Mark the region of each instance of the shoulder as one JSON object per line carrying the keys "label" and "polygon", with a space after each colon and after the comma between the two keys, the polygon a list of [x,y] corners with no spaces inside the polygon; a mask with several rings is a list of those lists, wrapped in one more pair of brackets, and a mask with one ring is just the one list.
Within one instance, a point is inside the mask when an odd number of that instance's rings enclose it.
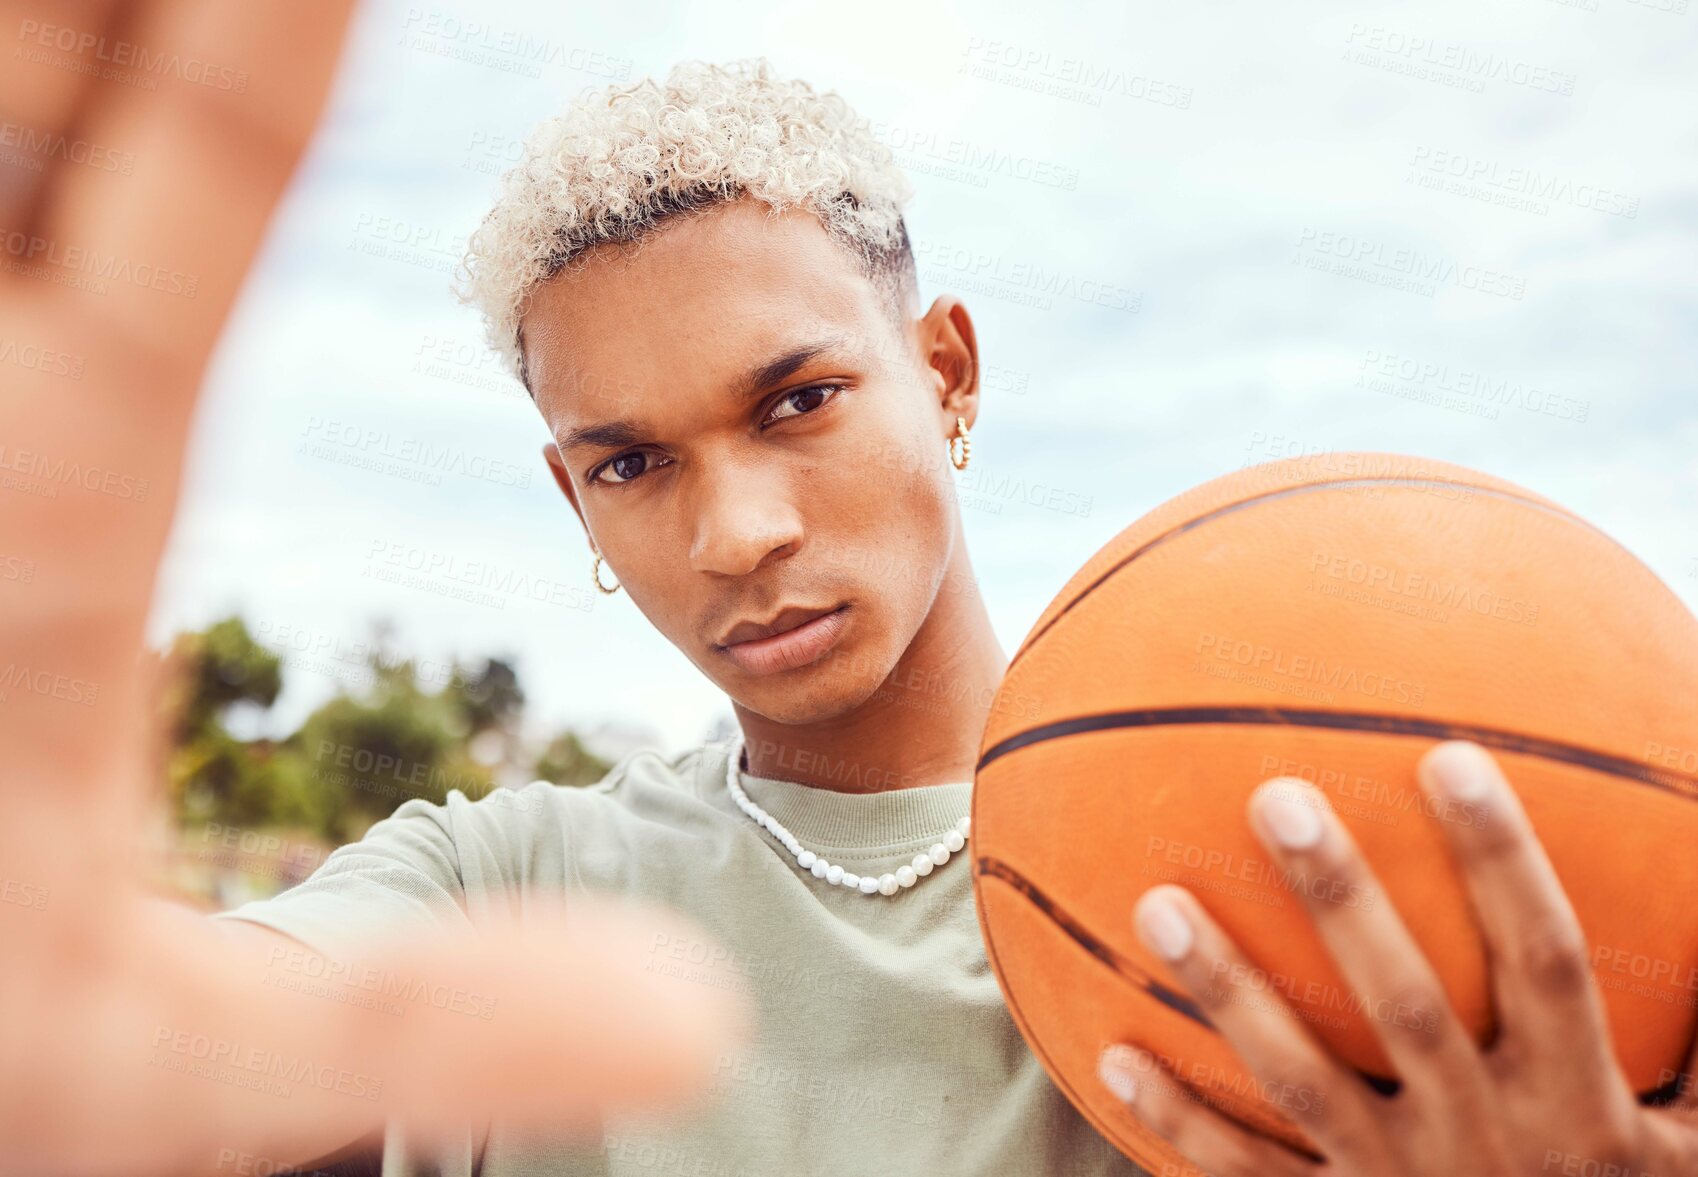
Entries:
{"label": "shoulder", "polygon": [[583,786],[560,786],[541,779],[519,788],[498,788],[475,800],[453,790],[442,805],[417,804],[419,816],[429,809],[432,817],[447,824],[459,844],[469,839],[508,844],[569,837],[568,827],[599,826],[653,818],[676,809],[701,804],[715,764],[722,765],[723,749],[717,744],[700,744],[670,752],[651,747],[637,748],[623,755],[599,781]]}
{"label": "shoulder", "polygon": [[714,744],[698,744],[671,753],[647,746],[630,751],[596,784],[576,790],[565,790],[589,796],[603,796],[634,800],[642,794],[658,791],[700,796],[703,788],[703,774],[721,750]]}

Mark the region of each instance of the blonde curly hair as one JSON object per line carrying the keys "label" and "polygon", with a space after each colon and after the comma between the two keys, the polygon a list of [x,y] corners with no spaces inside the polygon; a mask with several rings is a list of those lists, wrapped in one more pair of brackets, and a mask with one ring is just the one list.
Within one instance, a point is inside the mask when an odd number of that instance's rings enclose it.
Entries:
{"label": "blonde curly hair", "polygon": [[651,78],[626,86],[588,87],[564,113],[542,123],[527,140],[522,159],[502,177],[500,196],[469,240],[455,289],[461,300],[477,307],[485,318],[488,341],[527,389],[521,322],[533,289],[597,245],[638,243],[671,218],[751,194],[779,212],[795,207],[810,210],[874,283],[895,319],[918,297],[915,265],[901,210],[913,191],[885,145],[835,92],[818,93],[805,81],[775,79],[764,56],[722,66],[696,61],[677,63],[661,84]]}

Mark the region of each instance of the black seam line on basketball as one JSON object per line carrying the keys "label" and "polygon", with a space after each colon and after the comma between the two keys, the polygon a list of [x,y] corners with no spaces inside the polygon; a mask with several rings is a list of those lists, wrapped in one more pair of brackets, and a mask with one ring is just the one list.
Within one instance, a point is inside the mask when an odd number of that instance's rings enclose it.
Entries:
{"label": "black seam line on basketball", "polygon": [[[1217,1035],[1219,1031],[1192,1001],[1157,982],[1136,965],[1086,929],[1040,888],[1015,868],[998,858],[982,855],[974,861],[974,873],[979,876],[996,878],[1006,883],[1092,956],[1126,981]],[[1352,1067],[1355,1074],[1379,1095],[1394,1096],[1401,1090],[1401,1080]],[[1655,1106],[1673,1102],[1680,1093],[1680,1076],[1669,1083],[1636,1095],[1640,1102]],[[1249,1130],[1259,1132],[1255,1125],[1230,1116]]]}
{"label": "black seam line on basketball", "polygon": [[[1093,934],[1018,870],[1000,859],[981,855],[974,863],[975,873],[981,877],[995,878],[1008,885],[1096,960],[1107,967],[1119,978],[1218,1036],[1218,1030],[1192,999],[1161,984],[1130,960]],[[1288,1144],[1261,1126],[1225,1107],[1216,1107],[1219,1112],[1248,1132],[1317,1163],[1325,1159],[1306,1149]],[[1388,1081],[1358,1072],[1379,1091]],[[1177,1074],[1176,1079],[1190,1090],[1202,1096],[1202,1089]],[[1395,1092],[1396,1082],[1390,1081]]]}
{"label": "black seam line on basketball", "polygon": [[1193,999],[1165,986],[1112,946],[1095,935],[1015,868],[997,858],[982,856],[975,861],[977,875],[999,879],[1013,888],[1087,952],[1133,986],[1211,1031],[1216,1029]]}
{"label": "black seam line on basketball", "polygon": [[1365,485],[1460,487],[1467,490],[1512,501],[1556,515],[1587,528],[1620,547],[1618,542],[1585,520],[1561,508],[1506,491],[1443,480],[1387,478],[1364,478],[1314,483],[1267,492],[1223,506],[1173,528],[1142,545],[1124,557],[1087,586],[1042,627],[1028,636],[1010,660],[1009,669],[1046,633],[1082,600],[1123,568],[1150,551],[1200,526],[1234,512],[1296,494]]}
{"label": "black seam line on basketball", "polygon": [[1031,745],[1076,734],[1102,730],[1212,724],[1306,727],[1473,741],[1490,748],[1576,765],[1598,772],[1653,785],[1698,801],[1698,778],[1658,770],[1644,764],[1560,742],[1487,727],[1388,714],[1249,707],[1198,707],[1120,711],[1080,717],[1035,728],[1004,739],[986,751],[977,763],[975,774],[1002,756]]}

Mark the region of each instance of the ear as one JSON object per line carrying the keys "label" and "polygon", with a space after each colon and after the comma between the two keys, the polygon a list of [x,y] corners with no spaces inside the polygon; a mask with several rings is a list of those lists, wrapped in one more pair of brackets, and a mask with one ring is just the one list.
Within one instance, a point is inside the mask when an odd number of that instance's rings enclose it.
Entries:
{"label": "ear", "polygon": [[953,434],[955,416],[966,418],[969,428],[976,422],[980,393],[980,364],[974,324],[965,306],[955,297],[947,294],[938,297],[926,315],[919,320],[919,341],[926,368],[939,403],[947,434]]}
{"label": "ear", "polygon": [[556,484],[569,503],[585,529],[586,537],[589,535],[570,475],[565,467],[562,456],[555,442],[551,440],[543,445],[543,455]]}

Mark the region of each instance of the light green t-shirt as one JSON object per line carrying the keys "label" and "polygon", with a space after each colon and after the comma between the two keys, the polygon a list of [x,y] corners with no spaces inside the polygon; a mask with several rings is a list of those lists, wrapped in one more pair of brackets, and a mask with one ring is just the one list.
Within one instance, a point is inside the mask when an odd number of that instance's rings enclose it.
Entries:
{"label": "light green t-shirt", "polygon": [[[267,925],[333,958],[355,955],[371,929],[423,923],[447,900],[476,922],[493,891],[530,885],[629,894],[669,905],[693,918],[729,952],[757,1012],[752,1042],[721,1061],[709,1101],[687,1119],[611,1122],[600,1142],[522,1149],[503,1136],[499,1122],[470,1133],[462,1148],[429,1157],[415,1155],[392,1123],[385,1142],[384,1177],[738,1177],[786,1173],[1067,1174],[1077,1177],[1138,1177],[1144,1172],[1112,1147],[1055,1088],[1011,1020],[983,947],[964,853],[896,896],[862,895],[815,879],[735,805],[726,788],[727,744],[712,743],[669,757],[649,749],[631,753],[594,787],[566,788],[539,782],[472,802],[455,790],[442,805],[411,799],[358,842],[335,850],[311,877],[287,892],[222,914]],[[859,874],[893,872],[970,812],[971,781],[852,795],[744,773],[746,793],[809,848]],[[681,946],[664,967],[690,968],[691,946]]]}

